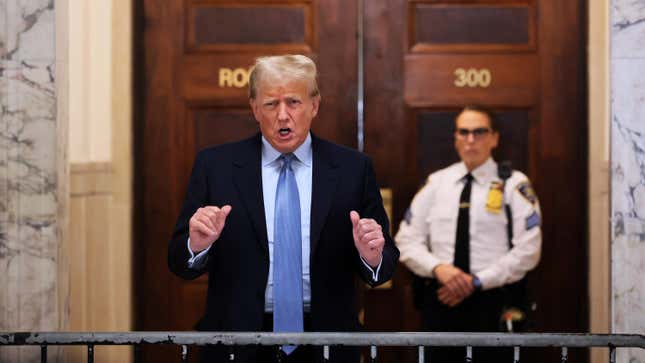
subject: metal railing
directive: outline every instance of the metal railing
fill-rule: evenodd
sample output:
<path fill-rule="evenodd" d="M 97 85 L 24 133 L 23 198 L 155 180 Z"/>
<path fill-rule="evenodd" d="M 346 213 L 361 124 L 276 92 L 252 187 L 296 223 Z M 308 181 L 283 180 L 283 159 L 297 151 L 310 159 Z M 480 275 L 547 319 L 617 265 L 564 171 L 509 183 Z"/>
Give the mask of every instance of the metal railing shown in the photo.
<path fill-rule="evenodd" d="M 638 348 L 645 349 L 645 335 L 609 334 L 568 334 L 534 333 L 513 334 L 505 333 L 440 333 L 410 332 L 388 333 L 312 333 L 228 332 L 126 332 L 92 333 L 66 332 L 0 332 L 0 346 L 40 346 L 42 363 L 47 362 L 47 346 L 52 345 L 87 345 L 88 363 L 94 363 L 94 347 L 98 345 L 133 345 L 136 353 L 142 345 L 153 344 L 177 345 L 182 347 L 181 357 L 182 363 L 187 361 L 188 345 L 217 345 L 231 346 L 262 345 L 276 346 L 285 345 L 306 345 L 323 347 L 323 361 L 329 361 L 330 346 L 355 346 L 370 347 L 370 362 L 377 362 L 379 346 L 416 346 L 418 350 L 418 362 L 424 363 L 425 346 L 466 347 L 466 362 L 472 361 L 472 347 L 514 347 L 514 362 L 520 362 L 520 349 L 524 347 L 561 347 L 561 362 L 568 362 L 568 348 L 591 347 L 602 347 L 609 348 L 609 361 L 615 363 L 616 355 L 616 348 Z M 235 357 L 232 353 L 230 360 L 235 362 Z"/>

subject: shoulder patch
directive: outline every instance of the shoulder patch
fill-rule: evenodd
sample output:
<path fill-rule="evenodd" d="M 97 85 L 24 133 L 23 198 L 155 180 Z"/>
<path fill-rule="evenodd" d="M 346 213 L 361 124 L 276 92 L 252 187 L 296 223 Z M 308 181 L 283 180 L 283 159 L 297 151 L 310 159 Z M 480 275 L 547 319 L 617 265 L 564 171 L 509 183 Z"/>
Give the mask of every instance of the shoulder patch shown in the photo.
<path fill-rule="evenodd" d="M 520 183 L 519 183 L 516 188 L 521 195 L 529 202 L 532 204 L 536 204 L 537 200 L 537 196 L 534 190 L 531 185 L 529 181 L 524 181 Z"/>
<path fill-rule="evenodd" d="M 526 230 L 529 230 L 535 227 L 539 227 L 541 223 L 541 219 L 539 213 L 538 215 L 537 211 L 533 211 L 533 213 L 526 218 Z"/>

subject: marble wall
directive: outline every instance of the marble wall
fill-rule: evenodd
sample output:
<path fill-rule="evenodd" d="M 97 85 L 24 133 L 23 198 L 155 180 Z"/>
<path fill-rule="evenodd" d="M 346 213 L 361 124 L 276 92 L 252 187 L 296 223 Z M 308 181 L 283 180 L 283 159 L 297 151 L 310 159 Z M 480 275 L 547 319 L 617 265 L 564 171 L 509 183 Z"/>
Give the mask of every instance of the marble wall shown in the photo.
<path fill-rule="evenodd" d="M 611 130 L 612 204 L 611 208 L 612 218 L 612 330 L 616 333 L 645 333 L 645 283 L 642 276 L 645 272 L 645 57 L 645 0 L 611 0 L 611 30 L 610 34 L 611 50 L 610 68 L 611 86 Z M 645 363 L 645 350 L 618 350 L 618 362 Z"/>
<path fill-rule="evenodd" d="M 11 331 L 59 330 L 59 315 L 57 283 L 58 277 L 57 206 L 57 133 L 55 67 L 55 23 L 54 0 L 0 0 L 0 262 L 0 330 Z M 23 362 L 36 361 L 38 348 L 6 349 L 0 350 L 0 361 Z"/>

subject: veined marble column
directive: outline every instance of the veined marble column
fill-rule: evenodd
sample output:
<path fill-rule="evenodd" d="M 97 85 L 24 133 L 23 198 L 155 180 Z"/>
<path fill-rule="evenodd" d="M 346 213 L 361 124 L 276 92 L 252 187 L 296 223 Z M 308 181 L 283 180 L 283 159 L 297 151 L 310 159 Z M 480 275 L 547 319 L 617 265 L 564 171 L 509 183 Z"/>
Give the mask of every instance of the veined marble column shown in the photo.
<path fill-rule="evenodd" d="M 611 0 L 611 76 L 611 134 L 612 236 L 612 330 L 616 333 L 636 333 L 643 334 L 645 330 L 645 283 L 643 277 L 645 273 L 645 0 Z M 618 349 L 617 362 L 645 362 L 645 351 L 637 349 L 625 350 Z"/>
<path fill-rule="evenodd" d="M 0 0 L 0 249 L 0 330 L 13 331 L 59 330 L 59 314 L 57 282 L 58 247 L 57 234 L 57 136 L 55 71 L 55 23 L 54 0 Z M 7 349 L 0 349 L 0 362 L 39 362 L 39 348 Z"/>

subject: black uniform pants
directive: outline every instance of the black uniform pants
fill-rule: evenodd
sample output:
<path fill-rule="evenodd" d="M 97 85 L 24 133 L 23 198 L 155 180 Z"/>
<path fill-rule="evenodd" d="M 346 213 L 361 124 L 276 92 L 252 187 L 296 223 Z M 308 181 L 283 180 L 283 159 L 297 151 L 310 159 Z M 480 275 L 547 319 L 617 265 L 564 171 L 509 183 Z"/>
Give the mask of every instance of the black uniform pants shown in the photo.
<path fill-rule="evenodd" d="M 437 297 L 438 283 L 433 278 L 426 287 L 424 300 L 425 304 L 423 310 L 424 330 L 435 332 L 499 332 L 499 318 L 504 305 L 504 295 L 502 289 L 494 289 L 475 293 L 456 306 L 451 308 L 439 301 Z M 426 349 L 426 361 L 434 363 L 460 363 L 465 361 L 466 347 L 442 347 Z M 495 348 L 473 347 L 473 363 L 484 363 L 513 362 L 513 348 Z"/>

